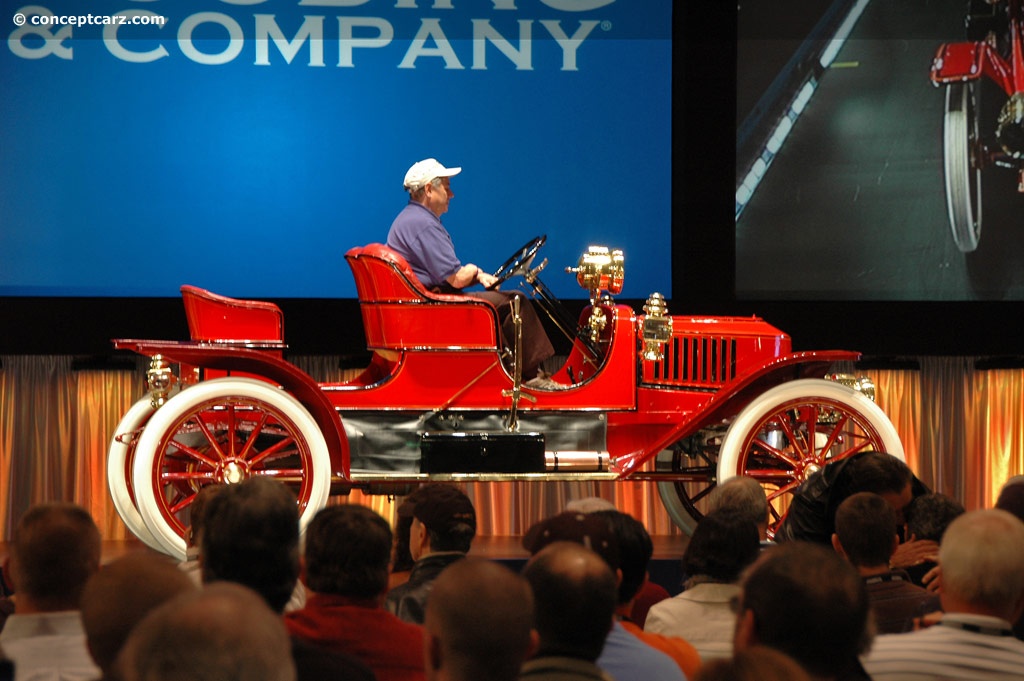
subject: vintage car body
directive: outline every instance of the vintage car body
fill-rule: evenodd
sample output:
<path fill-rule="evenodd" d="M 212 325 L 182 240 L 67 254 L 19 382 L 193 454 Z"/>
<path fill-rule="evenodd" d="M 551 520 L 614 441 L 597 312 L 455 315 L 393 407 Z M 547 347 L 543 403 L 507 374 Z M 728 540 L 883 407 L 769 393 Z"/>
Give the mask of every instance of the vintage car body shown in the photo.
<path fill-rule="evenodd" d="M 870 385 L 851 378 L 824 380 L 834 362 L 858 359 L 850 351 L 792 352 L 790 337 L 759 318 L 667 316 L 663 297 L 651 295 L 642 315 L 607 295 L 622 289 L 622 255 L 595 247 L 580 260 L 576 278 L 591 291 L 591 301 L 573 330 L 573 347 L 563 366 L 541 385 L 520 380 L 515 345 L 505 350 L 496 309 L 488 302 L 463 295 L 442 295 L 425 290 L 402 257 L 378 243 L 347 253 L 356 281 L 368 349 L 374 353 L 368 367 L 349 382 L 320 384 L 285 359 L 282 312 L 270 303 L 230 299 L 190 286 L 181 287 L 191 336 L 189 342 L 119 339 L 114 345 L 151 357 L 150 393 L 123 418 L 111 443 L 107 474 L 114 502 L 130 530 L 156 549 L 183 556 L 189 505 L 200 487 L 213 482 L 233 483 L 252 475 L 271 475 L 297 487 L 304 525 L 332 493 L 355 487 L 388 493 L 429 480 L 639 479 L 656 483 L 672 518 L 688 531 L 700 514 L 701 501 L 721 478 L 744 473 L 760 478 L 773 502 L 776 520 L 784 514 L 789 491 L 826 460 L 873 448 L 903 456 L 896 430 L 868 396 Z M 541 240 L 530 254 L 526 246 L 511 273 L 523 275 L 547 313 L 558 317 L 560 310 L 531 265 Z"/>

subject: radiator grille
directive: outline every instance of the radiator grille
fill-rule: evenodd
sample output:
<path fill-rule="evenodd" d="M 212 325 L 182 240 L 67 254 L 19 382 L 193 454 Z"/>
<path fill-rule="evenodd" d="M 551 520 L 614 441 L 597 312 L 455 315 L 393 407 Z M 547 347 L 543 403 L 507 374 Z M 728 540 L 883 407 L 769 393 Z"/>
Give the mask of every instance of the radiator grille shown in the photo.
<path fill-rule="evenodd" d="M 721 385 L 735 378 L 737 370 L 737 342 L 735 338 L 727 338 L 708 336 L 676 336 L 663 346 L 665 356 L 663 360 L 653 363 L 651 379 L 658 382 L 685 385 L 714 386 Z"/>

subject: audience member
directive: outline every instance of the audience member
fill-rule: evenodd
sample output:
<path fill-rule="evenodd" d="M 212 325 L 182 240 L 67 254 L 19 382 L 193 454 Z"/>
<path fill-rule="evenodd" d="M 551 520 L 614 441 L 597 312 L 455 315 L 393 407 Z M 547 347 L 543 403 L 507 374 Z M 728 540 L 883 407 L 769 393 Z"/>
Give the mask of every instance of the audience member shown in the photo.
<path fill-rule="evenodd" d="M 775 537 L 776 541 L 802 540 L 830 546 L 836 509 L 843 500 L 856 492 L 873 492 L 883 497 L 896 513 L 899 528 L 904 524 L 904 510 L 913 497 L 929 492 L 902 460 L 883 452 L 864 452 L 828 464 L 807 478 L 797 489 L 793 496 L 788 513 L 778 528 Z M 937 552 L 938 546 L 934 541 L 908 539 L 899 546 L 892 559 L 892 566 L 902 568 L 919 563 Z"/>
<path fill-rule="evenodd" d="M 10 549 L 10 575 L 16 595 L 16 612 L 9 616 L 0 637 L 0 648 L 15 665 L 15 679 L 58 678 L 69 681 L 98 679 L 100 672 L 88 652 L 80 610 L 81 595 L 87 580 L 100 568 L 101 536 L 91 516 L 81 506 L 65 503 L 48 503 L 32 507 L 21 517 L 15 529 Z"/>
<path fill-rule="evenodd" d="M 287 634 L 280 616 L 269 608 L 264 599 L 241 585 L 223 582 L 180 594 L 151 611 L 130 634 L 116 663 L 121 681 L 295 681 L 296 675 Z"/>
<path fill-rule="evenodd" d="M 1006 511 L 1024 521 L 1024 475 L 1018 475 L 1010 478 L 1005 482 L 1001 489 L 994 507 Z"/>
<path fill-rule="evenodd" d="M 720 658 L 703 665 L 692 681 L 811 681 L 810 677 L 802 667 L 791 658 L 779 651 L 763 646 L 754 646 L 736 653 L 732 658 Z"/>
<path fill-rule="evenodd" d="M 940 609 L 939 598 L 925 589 L 913 584 L 905 571 L 889 569 L 889 561 L 899 542 L 895 514 L 887 502 L 878 495 L 869 492 L 855 493 L 842 502 L 837 510 L 832 543 L 837 553 L 849 560 L 864 580 L 874 618 L 877 633 L 899 633 L 912 630 L 915 618 Z"/>
<path fill-rule="evenodd" d="M 730 478 L 719 484 L 712 490 L 708 500 L 708 513 L 721 509 L 726 509 L 747 517 L 754 523 L 758 530 L 761 542 L 767 542 L 768 534 L 769 515 L 770 511 L 766 493 L 760 482 L 749 476 L 740 475 Z"/>
<path fill-rule="evenodd" d="M 995 508 L 1007 511 L 1024 522 L 1024 475 L 1010 477 L 1004 484 L 996 501 Z M 1024 614 L 1015 621 L 1013 629 L 1014 634 L 1019 640 L 1024 640 Z"/>
<path fill-rule="evenodd" d="M 259 594 L 276 613 L 283 613 L 293 598 L 300 571 L 298 506 L 294 494 L 281 483 L 265 477 L 255 476 L 237 484 L 227 485 L 207 502 L 203 515 L 200 560 L 203 579 L 206 583 L 226 581 L 244 585 Z M 311 645 L 303 638 L 293 636 L 291 640 L 293 657 L 299 681 L 324 678 L 326 670 L 331 670 L 329 676 L 334 679 L 349 679 L 365 681 L 374 677 L 367 665 L 350 656 Z"/>
<path fill-rule="evenodd" d="M 189 523 L 186 533 L 186 558 L 179 566 L 181 570 L 188 574 L 198 586 L 202 584 L 202 578 L 200 570 L 199 557 L 201 546 L 202 522 L 207 503 L 215 494 L 225 486 L 223 483 L 213 483 L 203 487 L 198 491 L 189 507 Z"/>
<path fill-rule="evenodd" d="M 645 574 L 645 579 L 635 597 L 632 608 L 628 615 L 628 619 L 642 629 L 650 608 L 653 604 L 669 598 L 670 594 L 665 588 L 651 580 Z M 594 496 L 575 499 L 568 501 L 563 509 L 567 512 L 590 513 L 617 510 L 613 503 L 603 498 Z"/>
<path fill-rule="evenodd" d="M 514 681 L 518 678 L 523 661 L 536 650 L 536 635 L 533 629 L 533 598 L 529 584 L 524 578 L 498 563 L 482 559 L 468 558 L 452 565 L 436 579 L 426 610 L 424 629 L 424 662 L 428 681 Z"/>
<path fill-rule="evenodd" d="M 620 548 L 608 522 L 597 514 L 568 513 L 560 514 L 539 522 L 529 529 L 523 540 L 524 547 L 534 555 L 548 544 L 559 541 L 568 541 L 580 544 L 593 551 L 605 561 L 616 576 L 616 588 L 622 577 Z M 598 666 L 618 681 L 640 681 L 684 679 L 684 675 L 674 660 L 664 653 L 645 643 L 627 631 L 617 617 L 606 637 L 604 647 L 597 661 Z"/>
<path fill-rule="evenodd" d="M 281 612 L 291 599 L 300 564 L 298 510 L 294 494 L 282 484 L 269 478 L 256 476 L 237 484 L 226 485 L 206 502 L 201 537 L 200 563 L 203 582 L 228 581 L 243 584 L 263 596 L 274 611 Z"/>
<path fill-rule="evenodd" d="M 1024 613 L 1024 522 L 1005 511 L 993 509 L 968 512 L 952 521 L 943 538 L 939 556 L 942 573 L 941 599 L 944 613 L 936 625 L 911 633 L 880 636 L 865 659 L 865 667 L 875 681 L 896 681 L 910 678 L 923 680 L 956 679 L 962 681 L 1021 678 L 1024 667 L 1024 643 L 1012 636 L 1011 624 Z"/>
<path fill-rule="evenodd" d="M 389 591 L 408 581 L 413 566 L 415 561 L 412 557 L 409 544 L 411 526 L 413 519 L 412 510 L 426 486 L 419 486 L 405 497 L 396 510 L 396 516 L 393 534 L 393 544 L 391 564 L 388 586 Z"/>
<path fill-rule="evenodd" d="M 754 561 L 760 550 L 758 531 L 750 516 L 723 509 L 710 513 L 700 520 L 687 546 L 682 560 L 684 573 L 689 576 L 682 593 L 651 608 L 645 628 L 649 632 L 681 637 L 695 646 L 703 661 L 732 655 L 735 618 L 729 604 L 739 591 L 737 581 L 744 568 Z"/>
<path fill-rule="evenodd" d="M 585 513 L 592 513 L 602 511 L 613 511 L 617 510 L 614 504 L 610 501 L 601 497 L 592 496 L 573 499 L 569 500 L 565 505 L 564 512 Z"/>
<path fill-rule="evenodd" d="M 304 608 L 287 614 L 285 620 L 290 632 L 313 643 L 356 657 L 371 668 L 379 681 L 413 681 L 424 679 L 423 646 L 424 637 L 422 627 L 402 621 L 381 607 L 380 602 L 388 583 L 388 568 L 392 545 L 392 533 L 387 521 L 370 508 L 347 504 L 327 507 L 318 513 L 308 527 L 305 537 L 305 580 L 310 593 Z"/>
<path fill-rule="evenodd" d="M 948 525 L 957 517 L 965 512 L 964 507 L 957 500 L 942 494 L 932 493 L 915 497 L 905 511 L 906 528 L 905 534 L 909 539 L 929 540 L 939 544 Z M 907 566 L 905 568 L 913 583 L 923 587 L 925 575 L 937 565 L 937 550 L 935 555 L 924 557 L 919 564 Z"/>
<path fill-rule="evenodd" d="M 833 551 L 821 546 L 803 542 L 789 542 L 765 550 L 744 574 L 736 604 L 737 615 L 734 650 L 739 653 L 755 645 L 766 645 L 794 658 L 813 679 L 841 681 L 869 679 L 857 658 L 870 645 L 869 604 L 863 582 L 852 566 Z"/>
<path fill-rule="evenodd" d="M 411 556 L 415 561 L 408 580 L 390 591 L 385 599 L 384 608 L 404 621 L 419 624 L 423 624 L 425 607 L 433 582 L 442 571 L 469 552 L 476 530 L 475 510 L 469 498 L 455 486 L 441 483 L 425 485 L 420 490 L 412 510 L 412 520 L 409 532 L 409 547 Z"/>
<path fill-rule="evenodd" d="M 102 670 L 104 678 L 110 678 L 114 661 L 133 628 L 152 610 L 181 593 L 196 590 L 197 586 L 189 576 L 180 570 L 172 559 L 148 550 L 138 550 L 117 558 L 92 575 L 86 583 L 81 597 L 81 613 L 88 649 L 97 666 Z"/>
<path fill-rule="evenodd" d="M 612 626 L 617 597 L 616 579 L 608 564 L 592 551 L 574 542 L 556 541 L 537 551 L 524 568 L 523 575 L 530 584 L 534 600 L 534 624 L 539 640 L 539 647 L 534 657 L 523 664 L 520 681 L 614 681 L 596 663 Z"/>
<path fill-rule="evenodd" d="M 9 616 L 14 613 L 15 607 L 15 602 L 13 596 L 13 588 L 10 582 L 9 573 L 9 557 L 5 555 L 0 563 L 0 630 L 2 630 L 4 624 Z M 3 679 L 2 674 L 0 674 L 0 679 Z"/>
<path fill-rule="evenodd" d="M 650 646 L 663 652 L 673 659 L 687 678 L 691 678 L 700 666 L 701 658 L 695 647 L 682 638 L 647 632 L 630 620 L 635 598 L 647 577 L 647 566 L 653 554 L 653 543 L 644 525 L 631 516 L 615 510 L 594 512 L 595 516 L 604 518 L 608 523 L 620 549 L 621 578 L 619 582 L 617 616 L 623 628 Z"/>

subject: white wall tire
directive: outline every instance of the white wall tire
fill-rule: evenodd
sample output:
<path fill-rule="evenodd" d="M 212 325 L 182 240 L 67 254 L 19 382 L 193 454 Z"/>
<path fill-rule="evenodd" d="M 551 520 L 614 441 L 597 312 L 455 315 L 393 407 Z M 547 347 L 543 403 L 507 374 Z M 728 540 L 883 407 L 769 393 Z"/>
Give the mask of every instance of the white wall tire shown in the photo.
<path fill-rule="evenodd" d="M 974 251 L 978 248 L 982 226 L 982 179 L 980 167 L 975 156 L 979 140 L 978 120 L 980 108 L 977 100 L 981 83 L 951 83 L 946 89 L 943 135 L 943 151 L 945 186 L 948 216 L 954 241 L 960 251 L 965 253 Z"/>
<path fill-rule="evenodd" d="M 303 531 L 316 513 L 327 504 L 331 484 L 330 458 L 324 437 L 310 413 L 290 394 L 265 382 L 246 378 L 226 378 L 209 381 L 184 389 L 153 414 L 137 444 L 132 478 L 138 512 L 162 551 L 181 560 L 186 553 L 187 508 L 196 490 L 215 482 L 233 483 L 258 474 L 279 478 L 297 489 L 300 514 L 300 527 Z"/>
<path fill-rule="evenodd" d="M 154 411 L 150 398 L 146 396 L 134 404 L 117 425 L 108 450 L 107 463 L 107 485 L 116 510 L 129 531 L 149 547 L 159 550 L 163 549 L 147 528 L 135 503 L 131 480 L 134 452 L 138 437 L 135 433 L 143 428 Z"/>
<path fill-rule="evenodd" d="M 758 479 L 766 489 L 772 513 L 770 524 L 772 532 L 785 515 L 792 493 L 807 477 L 830 461 L 842 459 L 863 451 L 883 451 L 905 461 L 904 449 L 895 428 L 882 410 L 868 397 L 845 385 L 822 379 L 802 379 L 782 384 L 765 392 L 744 408 L 731 424 L 723 439 L 718 461 L 718 484 L 736 475 L 747 475 Z"/>

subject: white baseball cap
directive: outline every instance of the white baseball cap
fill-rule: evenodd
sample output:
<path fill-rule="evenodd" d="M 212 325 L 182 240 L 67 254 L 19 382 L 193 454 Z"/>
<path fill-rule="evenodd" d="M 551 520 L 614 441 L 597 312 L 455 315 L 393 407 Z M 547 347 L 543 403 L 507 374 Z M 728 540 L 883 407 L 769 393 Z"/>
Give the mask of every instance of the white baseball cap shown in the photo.
<path fill-rule="evenodd" d="M 461 172 L 461 167 L 450 168 L 446 168 L 434 158 L 429 158 L 418 162 L 411 166 L 405 175 L 404 184 L 405 188 L 410 189 L 416 189 L 424 186 L 435 178 L 446 177 L 451 177 Z"/>

